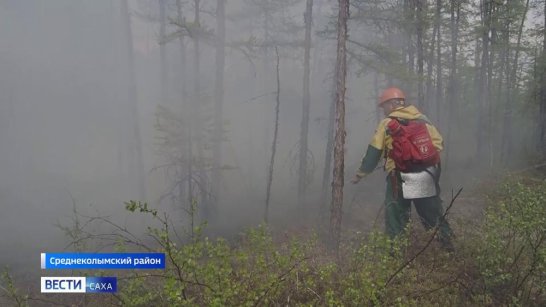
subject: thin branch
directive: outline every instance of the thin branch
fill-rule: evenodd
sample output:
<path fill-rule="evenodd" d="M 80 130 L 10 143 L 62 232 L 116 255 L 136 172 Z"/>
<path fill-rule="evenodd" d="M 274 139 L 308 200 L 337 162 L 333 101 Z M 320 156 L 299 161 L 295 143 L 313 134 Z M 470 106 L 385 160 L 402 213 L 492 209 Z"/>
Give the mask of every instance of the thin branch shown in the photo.
<path fill-rule="evenodd" d="M 400 272 L 410 264 L 428 248 L 436 236 L 439 230 L 439 225 L 436 225 L 436 226 L 432 235 L 424 247 L 420 250 L 412 257 L 408 260 L 395 271 L 387 280 L 384 285 L 385 289 L 394 279 Z M 440 220 L 444 220 L 455 201 L 461 192 L 462 192 L 463 188 L 460 188 L 457 193 L 453 196 L 449 206 L 448 206 Z"/>
<path fill-rule="evenodd" d="M 273 179 L 274 165 L 276 150 L 277 140 L 278 136 L 279 120 L 280 98 L 280 90 L 281 92 L 280 83 L 280 59 L 277 45 L 275 46 L 276 60 L 276 76 L 277 88 L 276 95 L 275 118 L 275 122 L 271 156 L 269 167 L 267 185 L 266 196 L 264 218 L 266 224 L 268 222 L 269 206 L 271 190 L 272 183 Z"/>
<path fill-rule="evenodd" d="M 311 257 L 305 257 L 293 265 L 286 271 L 278 276 L 276 280 L 270 286 L 258 299 L 255 303 L 254 306 L 260 306 L 260 303 L 263 299 L 269 292 L 274 287 L 278 286 L 279 283 L 285 280 L 285 277 L 289 274 L 295 269 L 303 262 L 309 259 Z"/>

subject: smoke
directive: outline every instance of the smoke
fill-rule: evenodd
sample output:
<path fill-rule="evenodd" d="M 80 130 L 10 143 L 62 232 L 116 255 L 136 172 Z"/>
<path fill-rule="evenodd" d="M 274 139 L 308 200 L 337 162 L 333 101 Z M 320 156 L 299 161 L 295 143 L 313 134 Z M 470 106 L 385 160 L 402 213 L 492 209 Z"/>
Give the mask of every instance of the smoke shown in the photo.
<path fill-rule="evenodd" d="M 130 110 L 126 40 L 119 1 L 78 1 L 2 0 L 0 4 L 0 198 L 1 263 L 33 267 L 40 251 L 63 251 L 68 239 L 54 224 L 71 224 L 73 205 L 83 214 L 107 216 L 117 223 L 128 225 L 138 233 L 145 230 L 146 223 L 125 212 L 123 202 L 139 197 L 135 166 L 135 137 L 132 124 L 137 121 L 141 130 L 144 169 L 146 173 L 147 203 L 169 213 L 179 227 L 188 227 L 187 202 L 165 197 L 176 178 L 161 165 L 178 161 L 159 146 L 162 135 L 155 127 L 159 104 L 181 118 L 188 115 L 188 104 L 198 105 L 201 113 L 194 118 L 203 135 L 203 157 L 193 148 L 194 161 L 202 159 L 200 166 L 210 176 L 212 107 L 214 91 L 214 15 L 215 1 L 202 1 L 202 22 L 207 38 L 202 40 L 200 75 L 192 75 L 192 37 L 185 37 L 186 63 L 182 60 L 179 41 L 166 41 L 166 85 L 161 84 L 158 9 L 157 1 L 129 1 L 133 36 L 138 114 L 136 119 Z M 264 11 L 249 1 L 229 2 L 227 6 L 227 37 L 223 123 L 221 199 L 211 233 L 229 235 L 262 222 L 265 203 L 266 178 L 274 125 L 275 79 L 273 45 L 278 45 L 280 56 L 280 122 L 269 219 L 273 225 L 315 225 L 321 203 L 321 177 L 324 160 L 331 95 L 335 41 L 328 39 L 329 17 L 336 8 L 326 1 L 315 1 L 313 48 L 311 52 L 311 108 L 309 134 L 309 148 L 315 160 L 305 208 L 297 205 L 297 153 L 301 115 L 303 68 L 303 1 L 291 6 L 275 7 L 268 20 L 269 40 L 265 40 Z M 354 53 L 350 58 L 347 85 L 347 116 L 346 175 L 351 176 L 358 166 L 376 127 L 376 99 L 378 87 L 390 85 L 387 77 L 374 82 L 375 62 L 360 62 Z M 474 101 L 459 101 L 457 112 L 460 120 L 453 126 L 452 139 L 446 146 L 451 158 L 444 176 L 444 190 L 449 191 L 475 175 Z M 367 228 L 376 219 L 383 197 L 384 174 L 378 171 L 358 186 L 346 186 L 345 212 L 348 222 Z M 521 106 L 514 109 L 517 119 L 514 125 L 515 160 L 525 156 L 530 143 L 531 117 Z M 359 24 L 352 21 L 349 32 L 353 40 L 372 41 L 378 37 Z M 191 23 L 193 14 L 192 2 L 187 0 L 183 10 L 184 17 Z M 169 21 L 176 17 L 175 1 L 166 1 Z M 463 75 L 461 92 L 471 92 L 471 77 Z M 445 116 L 440 118 L 440 132 L 447 136 Z M 167 26 L 168 37 L 180 29 L 170 22 Z M 192 94 L 191 89 L 196 80 L 200 80 L 201 92 Z M 361 51 L 357 45 L 349 44 L 349 51 Z M 394 74 L 403 79 L 403 71 Z"/>

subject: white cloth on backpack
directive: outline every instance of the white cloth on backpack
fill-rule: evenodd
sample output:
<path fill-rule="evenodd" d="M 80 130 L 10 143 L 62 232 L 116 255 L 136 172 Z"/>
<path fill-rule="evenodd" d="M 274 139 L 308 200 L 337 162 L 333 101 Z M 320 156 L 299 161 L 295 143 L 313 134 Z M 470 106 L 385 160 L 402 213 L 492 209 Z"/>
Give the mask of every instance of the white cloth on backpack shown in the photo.
<path fill-rule="evenodd" d="M 431 197 L 437 195 L 436 177 L 438 173 L 438 169 L 436 166 L 432 166 L 421 172 L 400 173 L 402 181 L 402 191 L 404 199 L 413 199 Z"/>

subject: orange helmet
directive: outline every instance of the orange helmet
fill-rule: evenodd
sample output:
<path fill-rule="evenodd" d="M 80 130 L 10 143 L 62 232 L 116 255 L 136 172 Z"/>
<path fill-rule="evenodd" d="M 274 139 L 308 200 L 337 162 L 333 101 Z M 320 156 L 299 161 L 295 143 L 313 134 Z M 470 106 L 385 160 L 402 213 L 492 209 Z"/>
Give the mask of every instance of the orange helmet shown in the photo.
<path fill-rule="evenodd" d="M 392 99 L 401 99 L 405 100 L 405 95 L 401 89 L 394 87 L 389 87 L 384 91 L 380 97 L 379 102 L 379 106 L 380 106 L 385 102 Z"/>

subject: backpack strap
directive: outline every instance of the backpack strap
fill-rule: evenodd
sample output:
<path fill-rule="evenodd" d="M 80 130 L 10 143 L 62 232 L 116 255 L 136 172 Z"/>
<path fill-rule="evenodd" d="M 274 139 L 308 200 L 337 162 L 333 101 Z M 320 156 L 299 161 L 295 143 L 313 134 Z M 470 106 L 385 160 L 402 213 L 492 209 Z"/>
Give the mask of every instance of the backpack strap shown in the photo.
<path fill-rule="evenodd" d="M 397 117 L 392 116 L 388 116 L 388 118 L 398 121 L 401 125 L 407 126 L 410 121 L 414 121 L 419 120 L 421 119 L 409 119 Z"/>
<path fill-rule="evenodd" d="M 428 118 L 426 115 L 422 114 L 421 114 L 418 119 L 419 120 L 424 122 L 430 125 L 432 125 L 432 123 Z"/>

